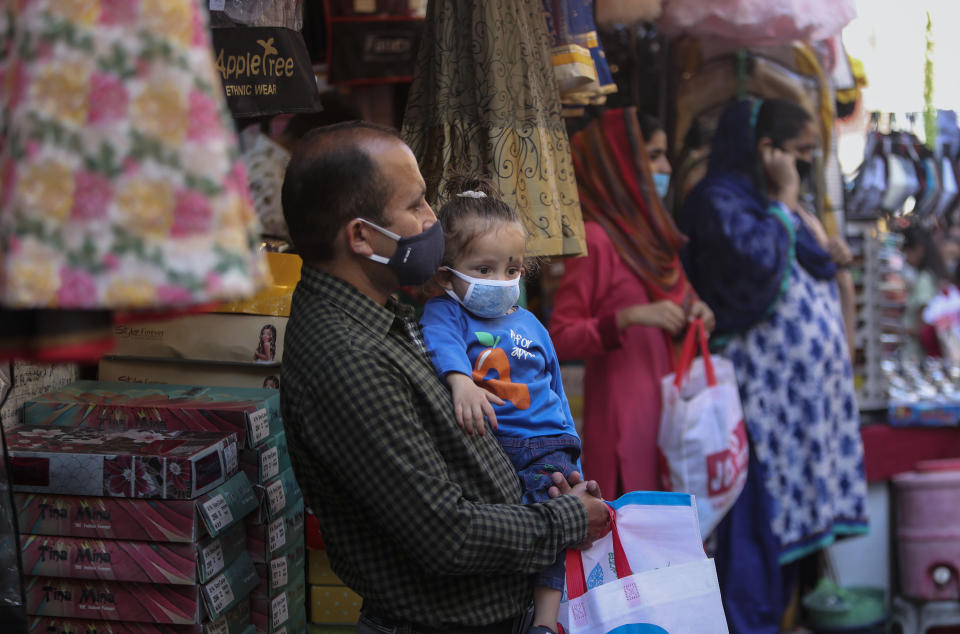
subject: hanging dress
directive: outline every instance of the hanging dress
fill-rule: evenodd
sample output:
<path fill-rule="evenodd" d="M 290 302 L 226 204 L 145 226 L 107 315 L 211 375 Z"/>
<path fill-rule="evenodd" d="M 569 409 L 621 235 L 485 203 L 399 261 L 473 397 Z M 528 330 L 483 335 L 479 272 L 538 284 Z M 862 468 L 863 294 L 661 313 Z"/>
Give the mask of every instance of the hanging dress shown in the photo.
<path fill-rule="evenodd" d="M 427 200 L 435 202 L 451 172 L 480 172 L 490 175 L 506 201 L 519 212 L 529 236 L 528 254 L 545 256 L 582 254 L 585 248 L 580 207 L 550 53 L 550 42 L 541 0 L 464 0 L 456 2 L 433 2 L 429 4 L 419 56 L 402 127 L 402 135 L 418 159 L 427 187 Z"/>

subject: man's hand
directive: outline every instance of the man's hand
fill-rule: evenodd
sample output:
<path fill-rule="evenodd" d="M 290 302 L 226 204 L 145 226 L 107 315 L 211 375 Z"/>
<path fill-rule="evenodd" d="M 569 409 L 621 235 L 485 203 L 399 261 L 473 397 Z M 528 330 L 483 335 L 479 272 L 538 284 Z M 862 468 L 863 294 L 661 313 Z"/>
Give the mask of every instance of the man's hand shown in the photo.
<path fill-rule="evenodd" d="M 551 477 L 555 485 L 547 491 L 552 499 L 561 495 L 572 495 L 578 497 L 587 509 L 588 517 L 588 528 L 586 540 L 575 547 L 579 549 L 586 549 L 595 541 L 603 537 L 610 529 L 610 516 L 607 504 L 603 502 L 599 486 L 594 480 L 584 482 L 580 473 L 575 471 L 571 473 L 569 481 L 559 472 L 554 472 Z"/>
<path fill-rule="evenodd" d="M 446 380 L 451 388 L 457 423 L 469 435 L 476 433 L 481 436 L 485 435 L 484 417 L 488 419 L 492 429 L 496 430 L 498 425 L 496 416 L 491 404 L 504 405 L 504 401 L 490 392 L 476 385 L 470 377 L 458 372 L 451 372 L 446 375 Z"/>

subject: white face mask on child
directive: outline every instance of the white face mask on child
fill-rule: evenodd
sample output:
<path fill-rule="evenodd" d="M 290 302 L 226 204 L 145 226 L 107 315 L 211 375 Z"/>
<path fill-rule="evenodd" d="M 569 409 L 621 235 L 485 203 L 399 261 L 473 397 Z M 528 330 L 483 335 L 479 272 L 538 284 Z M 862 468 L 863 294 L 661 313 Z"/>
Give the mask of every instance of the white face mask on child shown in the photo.
<path fill-rule="evenodd" d="M 449 267 L 442 267 L 469 284 L 462 300 L 454 290 L 446 290 L 446 293 L 460 303 L 468 311 L 481 318 L 494 318 L 503 316 L 514 306 L 519 298 L 520 292 L 519 284 L 520 277 L 510 280 L 493 280 L 470 277 Z"/>

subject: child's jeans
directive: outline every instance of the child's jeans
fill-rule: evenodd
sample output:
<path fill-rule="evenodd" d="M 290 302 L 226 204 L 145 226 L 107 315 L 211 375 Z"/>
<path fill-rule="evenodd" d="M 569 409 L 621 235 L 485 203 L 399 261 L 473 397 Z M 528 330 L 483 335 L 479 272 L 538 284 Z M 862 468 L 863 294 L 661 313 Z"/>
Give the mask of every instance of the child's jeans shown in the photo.
<path fill-rule="evenodd" d="M 525 505 L 550 500 L 548 490 L 553 484 L 551 474 L 558 471 L 568 478 L 571 472 L 578 469 L 577 463 L 581 448 L 579 437 L 566 434 L 526 438 L 498 437 L 501 445 L 517 471 L 524 492 L 522 500 Z M 556 561 L 538 574 L 535 585 L 560 590 L 564 588 L 564 551 L 558 554 Z"/>

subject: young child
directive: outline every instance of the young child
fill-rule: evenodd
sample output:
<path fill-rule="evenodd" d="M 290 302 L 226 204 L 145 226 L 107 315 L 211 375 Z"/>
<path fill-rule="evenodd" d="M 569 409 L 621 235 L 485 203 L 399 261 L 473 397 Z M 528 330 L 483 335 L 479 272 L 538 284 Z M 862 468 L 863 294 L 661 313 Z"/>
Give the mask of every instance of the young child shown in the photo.
<path fill-rule="evenodd" d="M 484 434 L 487 419 L 522 481 L 524 503 L 547 501 L 552 472 L 560 471 L 566 477 L 579 468 L 580 442 L 563 389 L 557 357 L 546 329 L 531 312 L 517 306 L 527 235 L 517 212 L 500 199 L 489 181 L 480 178 L 453 178 L 447 185 L 448 202 L 437 213 L 445 235 L 445 255 L 435 279 L 447 294 L 427 301 L 421 321 L 424 338 L 434 366 L 451 389 L 457 422 L 469 434 Z M 561 552 L 555 563 L 540 573 L 535 586 L 535 620 L 529 634 L 555 632 L 564 579 L 564 560 Z"/>

